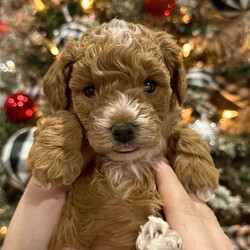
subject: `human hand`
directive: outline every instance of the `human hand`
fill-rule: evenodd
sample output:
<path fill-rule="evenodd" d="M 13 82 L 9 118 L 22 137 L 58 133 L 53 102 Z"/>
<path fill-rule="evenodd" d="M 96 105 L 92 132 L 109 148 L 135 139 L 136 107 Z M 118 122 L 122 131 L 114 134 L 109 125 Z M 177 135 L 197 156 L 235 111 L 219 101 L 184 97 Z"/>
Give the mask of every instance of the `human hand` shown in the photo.
<path fill-rule="evenodd" d="M 233 249 L 232 244 L 221 228 L 213 212 L 205 203 L 201 201 L 193 194 L 188 194 L 179 181 L 173 170 L 169 165 L 167 161 L 164 157 L 157 157 L 157 161 L 159 168 L 156 175 L 156 182 L 158 191 L 164 202 L 164 211 L 167 221 L 172 229 L 176 230 L 182 237 L 185 250 L 229 250 Z"/>
<path fill-rule="evenodd" d="M 65 187 L 58 187 L 45 190 L 37 184 L 37 181 L 32 177 L 17 207 L 8 229 L 4 244 L 2 250 L 43 250 L 48 249 L 48 245 L 52 234 L 59 221 L 66 196 L 67 188 Z"/>
<path fill-rule="evenodd" d="M 49 244 L 52 234 L 60 219 L 62 210 L 66 199 L 67 192 L 70 187 L 68 186 L 63 186 L 53 187 L 46 190 L 42 188 L 40 183 L 32 176 L 18 205 L 10 223 L 2 250 L 44 250 L 48 249 Z M 93 151 L 89 146 L 90 145 L 84 146 L 82 149 L 85 155 L 85 165 L 88 165 L 94 156 Z"/>

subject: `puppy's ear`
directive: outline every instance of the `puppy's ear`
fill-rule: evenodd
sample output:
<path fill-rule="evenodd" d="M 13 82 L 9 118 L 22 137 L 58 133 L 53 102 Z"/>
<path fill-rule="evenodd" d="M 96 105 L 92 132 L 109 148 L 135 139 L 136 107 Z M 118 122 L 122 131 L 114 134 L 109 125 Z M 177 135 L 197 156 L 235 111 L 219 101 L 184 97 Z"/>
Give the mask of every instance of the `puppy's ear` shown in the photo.
<path fill-rule="evenodd" d="M 172 36 L 164 32 L 157 32 L 156 35 L 156 40 L 161 50 L 164 57 L 164 60 L 167 67 L 170 72 L 171 78 L 171 86 L 175 95 L 176 95 L 179 105 L 183 103 L 185 99 L 187 90 L 187 86 L 185 76 L 185 71 L 183 65 L 183 63 L 181 57 L 181 52 L 180 48 L 172 37 Z"/>
<path fill-rule="evenodd" d="M 70 96 L 68 84 L 70 79 L 70 76 L 75 59 L 75 57 L 77 46 L 77 41 L 69 40 L 65 47 L 64 51 L 58 59 L 51 66 L 46 74 L 43 79 L 43 90 L 50 104 L 55 111 L 61 110 L 63 109 L 67 109 L 70 100 Z"/>

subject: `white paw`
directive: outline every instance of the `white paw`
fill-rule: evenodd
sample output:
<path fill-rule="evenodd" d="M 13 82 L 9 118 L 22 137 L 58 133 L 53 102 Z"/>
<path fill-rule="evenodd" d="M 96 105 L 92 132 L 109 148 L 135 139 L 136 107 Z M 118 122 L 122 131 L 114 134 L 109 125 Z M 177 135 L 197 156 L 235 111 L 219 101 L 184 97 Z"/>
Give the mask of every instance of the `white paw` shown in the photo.
<path fill-rule="evenodd" d="M 182 243 L 182 239 L 178 233 L 174 231 L 169 229 L 169 227 L 168 223 L 160 218 L 155 217 L 153 216 L 149 216 L 148 218 L 149 220 L 145 224 L 141 226 L 141 230 L 137 239 L 136 244 L 136 249 L 139 250 L 179 250 L 183 249 Z"/>
<path fill-rule="evenodd" d="M 215 195 L 213 191 L 214 190 L 209 189 L 208 190 L 202 191 L 198 191 L 197 190 L 196 195 L 201 201 L 206 202 L 207 202 L 211 199 L 215 197 Z"/>

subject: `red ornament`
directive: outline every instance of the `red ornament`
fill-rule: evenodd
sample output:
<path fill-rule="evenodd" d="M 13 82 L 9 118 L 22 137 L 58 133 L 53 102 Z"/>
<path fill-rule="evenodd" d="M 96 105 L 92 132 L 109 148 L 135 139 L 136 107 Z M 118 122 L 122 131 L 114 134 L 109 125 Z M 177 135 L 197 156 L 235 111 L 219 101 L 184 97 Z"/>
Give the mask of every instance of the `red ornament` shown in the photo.
<path fill-rule="evenodd" d="M 8 26 L 5 22 L 1 21 L 0 22 L 0 33 L 3 32 L 5 32 L 8 28 Z"/>
<path fill-rule="evenodd" d="M 22 93 L 17 93 L 10 96 L 9 96 L 5 102 L 4 107 L 4 111 L 7 117 L 13 122 L 26 122 L 31 119 L 34 115 L 35 113 L 34 102 L 31 98 L 26 95 Z"/>
<path fill-rule="evenodd" d="M 147 11 L 150 14 L 154 16 L 161 17 L 168 16 L 172 13 L 174 9 L 176 4 L 176 0 L 144 0 L 144 7 Z"/>

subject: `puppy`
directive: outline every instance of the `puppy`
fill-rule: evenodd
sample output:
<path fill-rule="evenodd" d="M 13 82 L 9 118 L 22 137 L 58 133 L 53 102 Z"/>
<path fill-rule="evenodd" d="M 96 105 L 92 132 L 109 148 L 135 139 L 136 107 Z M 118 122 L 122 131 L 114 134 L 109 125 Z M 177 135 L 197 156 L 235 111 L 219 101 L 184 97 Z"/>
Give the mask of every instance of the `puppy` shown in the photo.
<path fill-rule="evenodd" d="M 184 126 L 182 122 L 180 107 L 186 95 L 186 86 L 184 72 L 179 49 L 172 37 L 164 32 L 154 32 L 143 26 L 115 19 L 87 31 L 79 41 L 69 41 L 59 59 L 53 64 L 44 78 L 43 85 L 44 91 L 55 112 L 35 133 L 35 139 L 29 155 L 28 168 L 38 181 L 46 188 L 59 185 L 71 185 L 59 224 L 53 235 L 49 249 L 58 250 L 67 247 L 78 250 L 99 249 L 125 249 L 182 249 L 182 244 L 179 235 L 168 228 L 168 224 L 161 219 L 162 203 L 156 188 L 154 176 L 157 167 L 154 160 L 155 155 L 163 154 L 168 158 L 180 181 L 188 192 L 196 193 L 203 201 L 211 196 L 212 192 L 218 185 L 218 172 L 214 166 L 207 145 L 196 132 Z M 95 154 L 93 159 L 89 164 L 85 148 L 86 143 L 89 143 Z"/>

